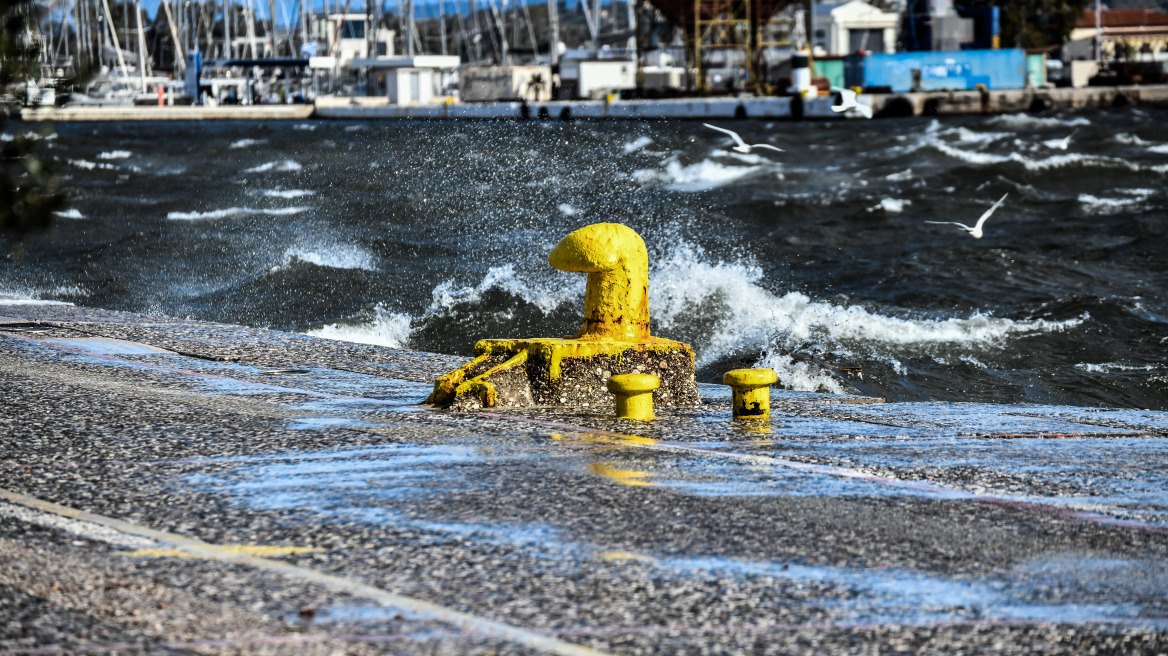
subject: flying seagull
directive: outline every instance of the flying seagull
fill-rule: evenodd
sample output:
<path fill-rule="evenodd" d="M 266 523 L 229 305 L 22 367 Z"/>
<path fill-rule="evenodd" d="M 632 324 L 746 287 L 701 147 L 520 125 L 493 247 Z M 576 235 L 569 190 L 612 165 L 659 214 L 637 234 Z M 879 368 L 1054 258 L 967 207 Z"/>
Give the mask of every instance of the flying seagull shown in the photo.
<path fill-rule="evenodd" d="M 832 86 L 831 90 L 841 95 L 841 105 L 835 105 L 831 106 L 832 110 L 838 113 L 847 111 L 851 109 L 855 109 L 866 118 L 871 119 L 873 115 L 871 107 L 857 102 L 857 93 L 849 89 Z"/>
<path fill-rule="evenodd" d="M 964 230 L 976 239 L 980 239 L 983 235 L 982 226 L 998 207 L 1002 205 L 1008 194 L 1006 194 L 989 209 L 983 213 L 974 227 L 970 227 L 964 224 L 956 222 L 946 222 L 926 221 L 926 223 L 944 225 L 954 225 Z"/>
<path fill-rule="evenodd" d="M 1071 139 L 1077 132 L 1077 129 L 1067 136 L 1061 139 L 1053 139 L 1044 141 L 1043 144 L 1048 148 L 1060 150 L 1067 150 Z"/>
<path fill-rule="evenodd" d="M 764 148 L 774 150 L 778 152 L 785 152 L 784 150 L 769 144 L 758 144 L 748 145 L 743 140 L 736 132 L 708 124 L 702 123 L 707 127 L 717 131 L 722 132 L 728 135 L 738 144 L 731 149 L 744 154 L 749 154 L 753 148 Z"/>

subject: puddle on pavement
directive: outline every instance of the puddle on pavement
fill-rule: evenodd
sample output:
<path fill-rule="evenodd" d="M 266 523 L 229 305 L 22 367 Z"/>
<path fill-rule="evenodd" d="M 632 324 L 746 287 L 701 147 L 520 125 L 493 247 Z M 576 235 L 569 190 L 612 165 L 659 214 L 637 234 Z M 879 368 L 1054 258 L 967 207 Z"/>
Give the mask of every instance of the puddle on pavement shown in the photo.
<path fill-rule="evenodd" d="M 551 458 L 527 441 L 524 448 L 497 445 L 478 449 L 470 439 L 458 444 L 410 444 L 212 459 L 237 465 L 230 471 L 186 476 L 186 485 L 228 498 L 242 507 L 269 511 L 306 510 L 325 523 L 360 523 L 394 529 L 415 545 L 446 544 L 452 538 L 505 548 L 521 567 L 573 576 L 593 575 L 595 568 L 611 568 L 614 576 L 668 581 L 686 577 L 738 582 L 746 586 L 774 587 L 773 581 L 819 586 L 813 596 L 773 602 L 798 605 L 807 615 L 831 623 L 892 623 L 929 624 L 958 621 L 1127 622 L 1154 613 L 1157 593 L 1168 586 L 1165 564 L 1119 559 L 1103 559 L 1084 554 L 1055 554 L 1021 563 L 985 577 L 948 577 L 934 573 L 741 560 L 705 554 L 660 556 L 650 553 L 630 554 L 571 538 L 575 529 L 552 518 L 542 523 L 445 521 L 424 511 L 452 494 L 488 495 L 511 478 L 481 479 L 483 467 L 495 471 L 530 460 L 643 489 L 659 486 L 689 494 L 748 496 L 760 493 L 779 495 L 856 495 L 919 494 L 863 481 L 718 460 L 666 457 L 671 462 L 633 465 L 595 457 L 610 451 L 562 451 Z M 340 606 L 319 610 L 315 621 L 342 623 L 383 622 L 396 610 L 369 606 Z M 903 450 L 916 442 L 890 441 L 886 444 L 856 444 L 854 450 L 894 446 Z M 992 448 L 961 454 L 968 462 L 992 457 Z M 896 452 L 890 457 L 908 460 L 909 452 Z M 1044 444 L 1062 445 L 1062 440 L 1038 440 Z M 683 481 L 664 472 L 683 472 Z M 491 512 L 488 504 L 479 514 Z"/>

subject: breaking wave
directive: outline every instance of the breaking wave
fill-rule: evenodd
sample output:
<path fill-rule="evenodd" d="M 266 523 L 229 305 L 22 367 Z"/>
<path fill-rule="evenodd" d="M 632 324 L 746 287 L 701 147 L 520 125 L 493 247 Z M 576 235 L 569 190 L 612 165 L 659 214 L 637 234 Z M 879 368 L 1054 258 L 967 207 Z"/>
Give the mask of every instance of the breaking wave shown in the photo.
<path fill-rule="evenodd" d="M 407 314 L 393 312 L 381 305 L 374 307 L 374 316 L 368 321 L 357 323 L 336 323 L 325 325 L 318 329 L 306 331 L 308 335 L 328 339 L 396 348 L 404 348 L 409 342 L 411 319 Z"/>
<path fill-rule="evenodd" d="M 940 318 L 897 316 L 856 305 L 846 306 L 814 299 L 800 292 L 775 293 L 762 286 L 763 269 L 748 261 L 712 261 L 701 248 L 683 243 L 651 265 L 650 301 L 657 332 L 693 343 L 699 369 L 729 358 L 749 358 L 761 366 L 775 368 L 781 385 L 789 389 L 848 393 L 848 385 L 820 365 L 792 358 L 791 353 L 826 352 L 864 359 L 876 359 L 899 367 L 896 356 L 906 353 L 928 353 L 937 348 L 955 350 L 957 358 L 1004 347 L 1011 337 L 1072 329 L 1085 321 L 1085 316 L 1063 321 L 1002 319 L 975 312 L 965 317 Z M 409 344 L 409 328 L 422 326 L 430 317 L 458 314 L 485 300 L 488 292 L 504 292 L 527 303 L 546 316 L 564 304 L 583 305 L 584 279 L 568 286 L 531 284 L 518 276 L 513 264 L 491 268 L 477 286 L 459 286 L 447 280 L 433 288 L 430 305 L 416 317 L 379 307 L 372 318 L 351 324 L 333 324 L 308 333 L 312 335 L 395 347 Z"/>
<path fill-rule="evenodd" d="M 478 286 L 459 286 L 450 281 L 441 282 L 433 291 L 431 303 L 427 311 L 427 316 L 437 314 L 450 310 L 456 306 L 479 302 L 485 293 L 492 290 L 501 291 L 522 299 L 533 305 L 545 314 L 549 313 L 563 303 L 577 297 L 583 298 L 584 282 L 581 277 L 576 284 L 544 287 L 528 284 L 516 274 L 514 265 L 508 264 L 500 267 L 491 267 Z"/>
<path fill-rule="evenodd" d="M 1009 337 L 1069 329 L 1082 323 L 1084 317 L 1063 321 L 1003 319 L 975 313 L 965 318 L 906 318 L 890 316 L 858 306 L 843 306 L 813 299 L 799 292 L 773 293 L 759 285 L 763 278 L 762 268 L 748 262 L 711 262 L 700 248 L 683 244 L 653 268 L 650 288 L 652 313 L 663 328 L 670 329 L 702 306 L 713 306 L 718 319 L 711 323 L 709 332 L 695 341 L 699 367 L 729 356 L 766 353 L 758 364 L 775 368 L 783 385 L 798 390 L 842 392 L 845 388 L 830 374 L 807 363 L 795 362 L 786 354 L 808 350 L 831 351 L 857 357 L 886 357 L 905 350 L 925 350 L 937 346 L 977 349 L 1002 347 Z"/>

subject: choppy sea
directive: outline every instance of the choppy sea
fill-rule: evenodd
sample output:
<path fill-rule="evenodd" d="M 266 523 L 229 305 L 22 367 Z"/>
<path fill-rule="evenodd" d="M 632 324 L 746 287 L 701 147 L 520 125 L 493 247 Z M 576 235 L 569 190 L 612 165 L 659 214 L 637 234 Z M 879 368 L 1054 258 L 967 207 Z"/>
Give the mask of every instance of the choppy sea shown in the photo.
<path fill-rule="evenodd" d="M 585 279 L 549 268 L 546 254 L 567 232 L 594 222 L 622 222 L 641 232 L 650 249 L 650 291 L 654 333 L 694 344 L 701 381 L 716 382 L 728 367 L 772 366 L 789 389 L 876 394 L 890 399 L 1052 403 L 1168 409 L 1168 111 L 1129 109 L 1106 112 L 829 122 L 725 122 L 750 142 L 771 142 L 787 152 L 734 153 L 729 140 L 695 122 L 392 122 L 63 124 L 44 132 L 40 151 L 53 160 L 73 197 L 52 231 L 25 242 L 26 257 L 0 261 L 0 303 L 34 299 L 269 327 L 346 340 L 464 355 L 481 337 L 564 336 L 578 329 Z M 1007 201 L 987 222 L 982 240 L 927 220 L 972 222 L 1004 193 Z M 9 132 L 44 129 L 16 122 Z"/>

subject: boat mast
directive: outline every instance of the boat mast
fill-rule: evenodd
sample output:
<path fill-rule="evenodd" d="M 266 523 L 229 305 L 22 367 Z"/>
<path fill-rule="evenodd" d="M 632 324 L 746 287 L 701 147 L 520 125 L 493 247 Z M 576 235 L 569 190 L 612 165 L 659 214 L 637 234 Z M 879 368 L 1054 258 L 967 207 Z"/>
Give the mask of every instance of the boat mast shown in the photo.
<path fill-rule="evenodd" d="M 270 45 L 269 56 L 274 57 L 278 56 L 277 49 L 276 18 L 276 0 L 269 0 L 269 27 L 270 25 L 269 39 Z"/>
<path fill-rule="evenodd" d="M 176 48 L 175 65 L 178 73 L 181 74 L 185 71 L 185 58 L 186 50 L 184 42 L 180 37 L 178 28 L 175 23 L 174 17 L 169 4 L 169 0 L 162 0 L 161 4 L 166 15 L 167 21 L 170 28 L 170 32 Z"/>
<path fill-rule="evenodd" d="M 139 75 L 141 89 L 142 93 L 146 93 L 146 81 L 145 77 L 146 65 L 146 43 L 141 18 L 141 9 L 140 0 L 135 0 L 134 8 L 135 12 L 138 43 Z"/>
<path fill-rule="evenodd" d="M 448 54 L 447 43 L 447 33 L 445 21 L 444 3 L 443 0 L 438 0 L 438 6 L 441 49 L 441 55 L 445 56 Z"/>
<path fill-rule="evenodd" d="M 636 5 L 634 0 L 626 0 L 628 27 L 630 31 L 630 35 L 628 39 L 627 50 L 631 55 L 632 60 L 636 62 L 638 57 L 637 48 L 637 28 Z"/>
<path fill-rule="evenodd" d="M 224 13 L 225 59 L 234 59 L 232 14 L 231 7 L 232 3 L 231 0 L 223 0 Z"/>
<path fill-rule="evenodd" d="M 116 30 L 108 4 L 108 0 L 102 0 L 102 7 L 104 11 L 105 20 L 108 25 L 110 35 L 113 40 L 113 45 L 116 52 L 119 65 L 121 69 L 124 81 L 128 83 L 128 69 L 125 62 L 117 35 Z"/>
<path fill-rule="evenodd" d="M 557 0 L 547 0 L 548 18 L 549 21 L 550 43 L 549 51 L 550 55 L 550 64 L 555 67 L 558 64 L 559 58 L 558 46 L 559 42 L 559 25 Z"/>

